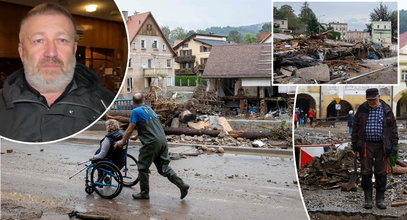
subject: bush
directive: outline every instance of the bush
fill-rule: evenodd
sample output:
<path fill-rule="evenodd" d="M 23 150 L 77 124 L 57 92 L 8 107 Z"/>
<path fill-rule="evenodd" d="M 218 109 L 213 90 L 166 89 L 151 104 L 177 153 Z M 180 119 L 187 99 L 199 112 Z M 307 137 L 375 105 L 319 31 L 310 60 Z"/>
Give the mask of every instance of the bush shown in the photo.
<path fill-rule="evenodd" d="M 197 85 L 196 81 L 197 83 L 197 76 L 175 76 L 175 85 L 178 86 L 195 86 Z"/>

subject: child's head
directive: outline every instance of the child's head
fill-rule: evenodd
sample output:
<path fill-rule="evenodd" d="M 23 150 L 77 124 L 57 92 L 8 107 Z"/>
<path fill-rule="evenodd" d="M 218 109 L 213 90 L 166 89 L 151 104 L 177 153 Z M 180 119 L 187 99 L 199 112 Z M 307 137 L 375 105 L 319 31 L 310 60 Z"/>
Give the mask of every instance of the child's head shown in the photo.
<path fill-rule="evenodd" d="M 113 119 L 110 119 L 105 122 L 106 130 L 108 132 L 113 131 L 121 129 L 120 128 L 119 122 Z"/>

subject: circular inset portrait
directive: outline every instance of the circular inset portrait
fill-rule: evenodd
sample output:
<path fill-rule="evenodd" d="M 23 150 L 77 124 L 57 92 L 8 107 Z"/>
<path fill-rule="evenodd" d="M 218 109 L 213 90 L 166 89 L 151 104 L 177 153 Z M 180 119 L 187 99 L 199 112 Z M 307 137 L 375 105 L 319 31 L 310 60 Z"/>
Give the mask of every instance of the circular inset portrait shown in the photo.
<path fill-rule="evenodd" d="M 55 1 L 8 0 L 0 2 L 0 135 L 11 140 L 26 142 L 47 142 L 61 139 L 72 135 L 84 129 L 100 118 L 111 104 L 120 88 L 127 65 L 128 48 L 126 29 L 121 14 L 114 1 L 95 0 L 90 4 L 84 1 L 74 0 Z"/>

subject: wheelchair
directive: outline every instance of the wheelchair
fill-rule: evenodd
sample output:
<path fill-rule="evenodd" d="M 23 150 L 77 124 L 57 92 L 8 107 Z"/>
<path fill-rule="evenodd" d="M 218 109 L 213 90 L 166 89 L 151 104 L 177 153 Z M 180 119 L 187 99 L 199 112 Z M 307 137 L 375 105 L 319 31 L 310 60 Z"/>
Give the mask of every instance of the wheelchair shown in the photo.
<path fill-rule="evenodd" d="M 78 163 L 79 166 L 83 164 L 86 166 L 68 178 L 70 179 L 78 174 L 84 170 L 86 170 L 85 179 L 85 191 L 87 194 L 91 194 L 95 192 L 103 198 L 108 199 L 112 199 L 118 196 L 122 190 L 123 186 L 130 187 L 134 186 L 139 182 L 138 175 L 137 161 L 131 154 L 127 154 L 126 158 L 126 162 L 124 166 L 120 169 L 113 163 L 110 161 L 101 161 L 94 163 L 90 163 L 93 162 L 89 160 Z"/>

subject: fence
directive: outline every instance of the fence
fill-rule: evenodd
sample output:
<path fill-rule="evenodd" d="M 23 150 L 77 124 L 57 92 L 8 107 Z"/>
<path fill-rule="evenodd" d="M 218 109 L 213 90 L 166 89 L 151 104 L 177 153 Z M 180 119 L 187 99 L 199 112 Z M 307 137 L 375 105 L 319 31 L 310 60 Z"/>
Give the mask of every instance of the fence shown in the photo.
<path fill-rule="evenodd" d="M 135 108 L 135 105 L 134 107 L 132 99 L 118 99 L 116 100 L 115 101 L 113 106 L 112 104 L 111 110 L 131 110 Z"/>

